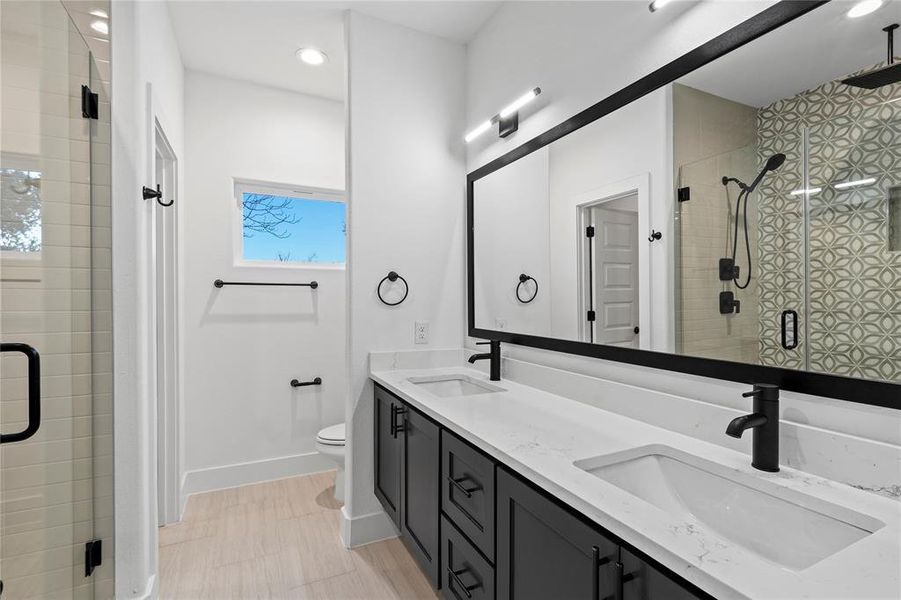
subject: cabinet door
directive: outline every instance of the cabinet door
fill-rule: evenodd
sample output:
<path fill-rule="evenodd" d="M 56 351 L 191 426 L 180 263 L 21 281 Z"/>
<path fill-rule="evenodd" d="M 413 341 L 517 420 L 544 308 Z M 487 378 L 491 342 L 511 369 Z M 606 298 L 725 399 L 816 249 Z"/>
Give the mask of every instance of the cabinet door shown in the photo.
<path fill-rule="evenodd" d="M 401 475 L 401 528 L 402 538 L 433 584 L 437 589 L 439 567 L 440 477 L 440 431 L 438 426 L 416 411 L 406 406 L 402 415 L 402 435 L 404 442 Z"/>
<path fill-rule="evenodd" d="M 505 470 L 497 469 L 497 500 L 496 585 L 498 600 L 546 600 L 552 598 L 559 600 L 600 600 L 614 595 L 616 583 L 614 565 L 618 556 L 618 546 L 605 538 L 592 527 Z"/>
<path fill-rule="evenodd" d="M 621 552 L 622 573 L 622 593 L 620 597 L 624 600 L 705 600 L 712 597 L 699 590 L 691 591 L 686 587 L 691 585 L 687 583 L 682 584 L 678 583 L 650 564 L 622 547 Z"/>
<path fill-rule="evenodd" d="M 374 418 L 375 474 L 374 491 L 386 512 L 396 525 L 400 528 L 401 465 L 402 437 L 395 429 L 391 421 L 398 422 L 401 417 L 395 413 L 402 407 L 400 401 L 383 389 L 376 385 L 374 398 L 375 410 Z"/>

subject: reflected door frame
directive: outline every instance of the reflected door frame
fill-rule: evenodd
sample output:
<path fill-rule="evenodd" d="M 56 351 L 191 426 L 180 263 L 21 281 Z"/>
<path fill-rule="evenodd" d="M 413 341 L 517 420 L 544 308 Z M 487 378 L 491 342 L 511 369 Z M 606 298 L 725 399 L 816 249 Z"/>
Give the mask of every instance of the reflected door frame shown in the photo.
<path fill-rule="evenodd" d="M 638 217 L 638 226 L 637 231 L 639 298 L 638 348 L 646 350 L 653 349 L 653 328 L 650 297 L 651 284 L 649 243 L 643 238 L 650 229 L 650 173 L 645 172 L 607 185 L 578 194 L 572 199 L 576 209 L 576 239 L 579 240 L 576 267 L 578 286 L 578 303 L 579 341 L 590 342 L 592 335 L 591 326 L 586 317 L 588 311 L 592 306 L 588 274 L 590 265 L 588 256 L 590 248 L 586 234 L 586 228 L 592 224 L 591 210 L 609 202 L 633 195 L 637 195 Z"/>

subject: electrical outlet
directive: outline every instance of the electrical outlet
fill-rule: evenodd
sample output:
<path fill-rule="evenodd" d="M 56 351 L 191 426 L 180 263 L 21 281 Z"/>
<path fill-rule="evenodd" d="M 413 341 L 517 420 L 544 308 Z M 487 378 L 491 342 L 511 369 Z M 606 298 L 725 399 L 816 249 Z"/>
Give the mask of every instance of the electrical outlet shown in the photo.
<path fill-rule="evenodd" d="M 416 321 L 414 329 L 414 344 L 428 344 L 429 340 L 429 321 Z"/>

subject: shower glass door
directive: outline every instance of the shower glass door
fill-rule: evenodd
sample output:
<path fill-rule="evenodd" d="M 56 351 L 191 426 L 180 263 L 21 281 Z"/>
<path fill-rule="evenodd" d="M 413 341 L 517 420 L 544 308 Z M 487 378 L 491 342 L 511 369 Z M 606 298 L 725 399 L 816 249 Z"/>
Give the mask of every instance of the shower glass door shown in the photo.
<path fill-rule="evenodd" d="M 901 253 L 892 217 L 893 203 L 900 203 L 901 178 L 901 84 L 870 91 L 842 90 L 824 97 L 822 113 L 836 115 L 808 127 L 808 193 L 806 197 L 808 222 L 807 302 L 808 370 L 862 378 L 901 382 L 901 338 L 897 333 L 901 328 Z"/>
<path fill-rule="evenodd" d="M 0 368 L 0 528 L 0 575 L 3 600 L 18 598 L 112 598 L 112 395 L 109 172 L 109 110 L 86 45 L 60 2 L 20 2 L 4 0 L 0 14 L 2 36 L 0 149 L 2 244 L 0 248 L 0 340 L 4 344 Z M 101 95 L 100 120 L 82 118 L 82 85 L 90 86 Z M 105 564 L 86 575 L 86 543 L 102 538 L 101 556 Z"/>

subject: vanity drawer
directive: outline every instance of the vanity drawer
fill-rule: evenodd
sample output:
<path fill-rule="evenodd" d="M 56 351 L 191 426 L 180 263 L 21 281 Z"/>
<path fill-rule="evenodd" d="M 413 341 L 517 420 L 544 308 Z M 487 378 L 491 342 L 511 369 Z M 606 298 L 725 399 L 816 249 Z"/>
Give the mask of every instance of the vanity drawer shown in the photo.
<path fill-rule="evenodd" d="M 442 562 L 441 572 L 443 597 L 450 600 L 495 600 L 495 569 L 446 517 L 442 517 L 441 538 Z"/>
<path fill-rule="evenodd" d="M 442 483 L 441 508 L 447 516 L 478 548 L 490 561 L 494 561 L 495 501 L 495 464 L 493 460 L 467 444 L 447 430 L 442 430 Z"/>

